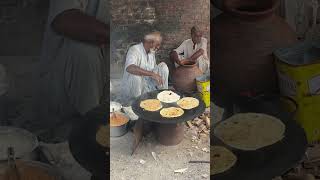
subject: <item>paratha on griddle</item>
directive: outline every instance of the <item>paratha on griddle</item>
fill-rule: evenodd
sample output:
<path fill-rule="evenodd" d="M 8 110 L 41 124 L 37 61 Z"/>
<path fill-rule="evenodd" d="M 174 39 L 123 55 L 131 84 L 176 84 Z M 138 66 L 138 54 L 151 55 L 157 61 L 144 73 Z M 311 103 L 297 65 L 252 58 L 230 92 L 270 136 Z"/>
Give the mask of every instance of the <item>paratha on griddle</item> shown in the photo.
<path fill-rule="evenodd" d="M 213 175 L 221 173 L 226 171 L 233 167 L 237 161 L 237 157 L 229 150 L 224 147 L 220 146 L 211 146 L 210 149 L 210 175 Z"/>
<path fill-rule="evenodd" d="M 177 105 L 183 109 L 187 109 L 187 110 L 195 108 L 199 106 L 199 100 L 195 98 L 191 97 L 185 97 L 181 99 L 177 102 Z"/>
<path fill-rule="evenodd" d="M 184 110 L 180 108 L 176 107 L 170 107 L 168 108 L 163 108 L 160 112 L 161 116 L 167 118 L 173 118 L 182 116 L 184 114 Z"/>
<path fill-rule="evenodd" d="M 157 99 L 146 99 L 148 100 L 144 100 L 140 102 L 140 107 L 147 111 L 152 111 L 152 112 L 160 110 L 162 107 L 162 106 L 161 102 Z"/>
<path fill-rule="evenodd" d="M 243 150 L 256 150 L 276 143 L 284 138 L 285 129 L 285 125 L 278 119 L 274 117 L 265 114 L 251 113 L 244 113 L 235 115 L 221 123 L 214 129 L 214 134 L 226 144 L 232 147 Z"/>

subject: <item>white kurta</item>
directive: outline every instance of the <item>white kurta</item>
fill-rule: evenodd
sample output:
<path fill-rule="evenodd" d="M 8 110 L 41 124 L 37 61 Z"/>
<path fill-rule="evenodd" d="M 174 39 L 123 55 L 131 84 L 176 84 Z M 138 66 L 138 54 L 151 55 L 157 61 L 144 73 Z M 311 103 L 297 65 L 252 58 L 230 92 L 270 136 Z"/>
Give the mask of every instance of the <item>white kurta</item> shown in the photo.
<path fill-rule="evenodd" d="M 108 17 L 105 17 L 107 10 L 104 5 L 108 0 L 51 0 L 50 2 L 48 22 L 45 33 L 43 43 L 40 66 L 40 77 L 38 91 L 36 95 L 38 98 L 36 110 L 38 115 L 37 119 L 30 124 L 30 127 L 35 128 L 44 129 L 47 127 L 54 127 L 58 124 L 62 124 L 75 113 L 83 114 L 99 105 L 103 93 L 103 89 L 105 85 L 107 76 L 106 69 L 106 58 L 102 49 L 97 46 L 70 39 L 68 37 L 62 36 L 53 31 L 51 24 L 55 17 L 66 10 L 77 9 L 89 15 L 96 15 L 97 19 L 107 22 Z"/>
<path fill-rule="evenodd" d="M 122 82 L 122 100 L 124 104 L 129 104 L 130 106 L 132 100 L 137 97 L 145 93 L 158 89 L 168 89 L 168 81 L 169 71 L 167 65 L 163 62 L 157 65 L 156 62 L 156 58 L 154 53 L 147 53 L 143 47 L 143 43 L 140 43 L 131 47 L 130 47 L 127 53 L 123 77 Z M 143 69 L 148 71 L 152 71 L 160 75 L 163 79 L 164 83 L 162 86 L 158 86 L 155 80 L 149 77 L 145 76 L 140 76 L 131 74 L 126 71 L 126 68 L 131 65 L 135 65 Z"/>
<path fill-rule="evenodd" d="M 193 39 L 188 39 L 183 42 L 179 47 L 174 50 L 175 51 L 178 53 L 179 57 L 180 60 L 184 59 L 189 58 L 196 52 L 201 49 L 205 50 L 204 51 L 204 54 L 197 59 L 197 62 L 199 67 L 203 72 L 207 72 L 209 70 L 209 66 L 210 62 L 207 55 L 207 40 L 206 38 L 202 38 L 200 43 L 196 44 L 195 47 L 196 48 L 193 48 L 194 44 L 192 40 Z M 177 68 L 179 66 L 176 62 L 175 64 Z"/>

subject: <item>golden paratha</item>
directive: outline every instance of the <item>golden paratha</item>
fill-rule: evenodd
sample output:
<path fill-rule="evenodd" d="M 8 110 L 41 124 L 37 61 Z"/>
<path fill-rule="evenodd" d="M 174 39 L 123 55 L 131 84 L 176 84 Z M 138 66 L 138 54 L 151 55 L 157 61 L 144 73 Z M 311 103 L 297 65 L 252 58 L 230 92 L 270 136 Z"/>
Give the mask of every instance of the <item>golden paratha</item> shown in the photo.
<path fill-rule="evenodd" d="M 180 108 L 174 107 L 170 107 L 168 108 L 163 108 L 160 112 L 161 116 L 167 118 L 173 118 L 182 116 L 184 114 L 184 110 Z"/>
<path fill-rule="evenodd" d="M 229 150 L 224 147 L 220 146 L 211 146 L 210 149 L 210 175 L 213 175 L 221 173 L 226 171 L 233 167 L 237 161 L 237 157 Z"/>
<path fill-rule="evenodd" d="M 160 101 L 156 99 L 146 99 L 148 100 L 144 100 L 140 102 L 140 107 L 147 111 L 152 111 L 152 112 L 160 110 L 162 107 L 162 105 Z"/>
<path fill-rule="evenodd" d="M 195 108 L 199 106 L 199 100 L 195 98 L 191 97 L 185 97 L 181 99 L 177 102 L 177 105 L 183 109 L 191 109 Z"/>
<path fill-rule="evenodd" d="M 214 130 L 214 134 L 226 144 L 232 147 L 243 150 L 256 150 L 273 144 L 283 139 L 285 131 L 285 125 L 278 119 L 272 116 L 267 115 L 263 114 L 253 113 L 244 113 L 235 115 L 223 122 L 218 125 Z"/>
<path fill-rule="evenodd" d="M 160 100 L 161 102 L 168 103 L 172 103 L 176 102 L 180 99 L 180 95 L 179 95 L 174 92 L 169 90 L 164 90 L 166 91 L 163 91 L 159 93 L 158 92 L 157 99 Z"/>
<path fill-rule="evenodd" d="M 109 140 L 110 136 L 109 131 L 109 127 L 105 125 L 106 126 L 100 126 L 100 127 L 97 132 L 96 135 L 96 140 L 98 143 L 99 144 L 104 147 L 108 147 L 109 145 Z"/>

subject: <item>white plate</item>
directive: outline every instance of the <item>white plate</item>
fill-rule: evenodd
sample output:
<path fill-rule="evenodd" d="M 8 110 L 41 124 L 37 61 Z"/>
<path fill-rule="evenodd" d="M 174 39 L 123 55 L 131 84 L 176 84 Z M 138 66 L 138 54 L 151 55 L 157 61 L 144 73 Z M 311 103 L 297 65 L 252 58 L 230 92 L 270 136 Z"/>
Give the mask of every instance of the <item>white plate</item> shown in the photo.
<path fill-rule="evenodd" d="M 4 126 L 0 126 L 0 160 L 7 160 L 8 155 L 8 151 L 7 153 L 9 147 L 13 147 L 14 149 L 15 157 L 18 158 L 22 157 L 27 154 L 32 152 L 39 144 L 37 139 L 36 136 L 29 132 L 23 129 L 11 127 Z"/>

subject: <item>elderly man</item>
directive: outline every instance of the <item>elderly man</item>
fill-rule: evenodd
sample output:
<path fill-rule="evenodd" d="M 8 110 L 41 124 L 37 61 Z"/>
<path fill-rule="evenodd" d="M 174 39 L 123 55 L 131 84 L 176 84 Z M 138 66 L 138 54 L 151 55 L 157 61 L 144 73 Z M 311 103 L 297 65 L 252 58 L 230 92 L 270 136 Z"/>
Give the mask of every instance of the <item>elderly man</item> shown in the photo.
<path fill-rule="evenodd" d="M 126 58 L 125 68 L 122 82 L 123 84 L 123 97 L 126 101 L 130 103 L 132 99 L 136 98 L 142 94 L 158 89 L 164 89 L 168 88 L 168 79 L 169 71 L 167 65 L 163 62 L 156 64 L 156 59 L 155 54 L 160 47 L 162 39 L 160 32 L 153 32 L 144 36 L 144 41 L 131 47 L 128 51 Z"/>
<path fill-rule="evenodd" d="M 106 49 L 109 42 L 108 36 L 109 36 L 107 0 L 51 0 L 48 21 L 44 38 L 40 66 L 40 74 L 39 85 L 37 95 L 39 101 L 35 108 L 38 115 L 34 121 L 28 123 L 26 128 L 32 131 L 47 141 L 61 141 L 65 140 L 71 127 L 65 130 L 67 124 L 71 124 L 73 117 L 84 114 L 95 107 L 98 106 L 103 95 L 107 76 L 107 65 L 108 55 Z"/>
<path fill-rule="evenodd" d="M 205 73 L 209 71 L 209 65 L 210 63 L 207 54 L 207 39 L 202 37 L 202 31 L 197 27 L 195 26 L 191 28 L 191 39 L 188 39 L 183 42 L 179 47 L 170 53 L 170 58 L 171 62 L 175 64 L 175 68 L 181 65 L 183 65 L 184 62 L 191 61 L 198 63 L 198 65 L 200 69 L 203 73 Z"/>

